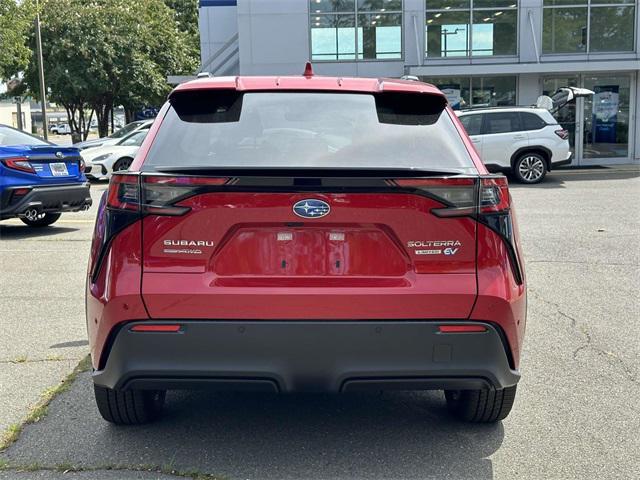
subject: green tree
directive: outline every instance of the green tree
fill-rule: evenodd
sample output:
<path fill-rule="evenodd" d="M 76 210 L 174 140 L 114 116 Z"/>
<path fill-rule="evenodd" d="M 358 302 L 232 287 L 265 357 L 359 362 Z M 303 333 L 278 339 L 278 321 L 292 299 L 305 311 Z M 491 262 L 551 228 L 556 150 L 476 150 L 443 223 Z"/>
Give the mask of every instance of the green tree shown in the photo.
<path fill-rule="evenodd" d="M 31 52 L 27 45 L 27 41 L 29 30 L 31 26 L 32 15 L 34 11 L 30 2 L 17 3 L 16 0 L 0 0 L 0 80 L 9 78 L 25 68 L 31 55 Z"/>
<path fill-rule="evenodd" d="M 76 135 L 87 135 L 92 112 L 96 114 L 100 137 L 107 134 L 110 115 L 115 105 L 121 104 L 129 111 L 145 105 L 153 105 L 162 102 L 170 88 L 166 81 L 166 75 L 194 70 L 198 60 L 190 47 L 187 34 L 180 29 L 175 13 L 161 0 L 147 0 L 135 2 L 128 0 L 45 0 L 41 5 L 43 52 L 47 85 L 50 91 L 49 99 L 64 106 L 68 113 L 70 126 Z M 29 87 L 37 92 L 37 68 L 33 60 L 28 67 L 26 77 Z"/>

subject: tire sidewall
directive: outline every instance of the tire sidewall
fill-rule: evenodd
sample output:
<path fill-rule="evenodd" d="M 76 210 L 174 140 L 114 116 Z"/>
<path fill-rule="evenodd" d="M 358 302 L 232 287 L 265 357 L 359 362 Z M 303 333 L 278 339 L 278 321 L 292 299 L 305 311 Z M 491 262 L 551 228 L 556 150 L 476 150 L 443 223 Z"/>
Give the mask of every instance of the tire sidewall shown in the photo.
<path fill-rule="evenodd" d="M 125 157 L 118 159 L 113 165 L 113 172 L 116 172 L 122 170 L 127 170 L 131 165 L 133 161 L 133 159 L 129 157 Z M 128 165 L 124 169 L 119 167 L 122 163 L 127 163 Z"/>
<path fill-rule="evenodd" d="M 546 176 L 548 170 L 546 162 L 543 156 L 537 153 L 525 153 L 520 155 L 514 164 L 512 172 L 515 177 L 520 183 L 527 184 L 536 184 L 542 182 Z M 522 161 L 528 157 L 535 157 L 541 161 L 543 166 L 543 170 L 542 174 L 538 179 L 531 181 L 526 179 L 520 175 L 519 168 Z"/>

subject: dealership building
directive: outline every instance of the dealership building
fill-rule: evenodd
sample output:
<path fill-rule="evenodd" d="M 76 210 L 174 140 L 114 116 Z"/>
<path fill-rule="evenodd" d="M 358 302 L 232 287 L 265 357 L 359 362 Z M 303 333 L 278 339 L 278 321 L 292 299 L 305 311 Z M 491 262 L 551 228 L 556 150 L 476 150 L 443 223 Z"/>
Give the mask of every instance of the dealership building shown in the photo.
<path fill-rule="evenodd" d="M 532 105 L 540 95 L 552 93 L 562 86 L 583 86 L 595 92 L 593 96 L 580 99 L 556 113 L 558 120 L 570 133 L 575 165 L 602 165 L 640 162 L 640 6 L 637 0 L 200 0 L 200 21 L 202 69 L 216 75 L 269 75 L 302 74 L 305 61 L 312 60 L 316 74 L 340 76 L 389 77 L 413 75 L 442 89 L 455 109 L 489 106 Z"/>

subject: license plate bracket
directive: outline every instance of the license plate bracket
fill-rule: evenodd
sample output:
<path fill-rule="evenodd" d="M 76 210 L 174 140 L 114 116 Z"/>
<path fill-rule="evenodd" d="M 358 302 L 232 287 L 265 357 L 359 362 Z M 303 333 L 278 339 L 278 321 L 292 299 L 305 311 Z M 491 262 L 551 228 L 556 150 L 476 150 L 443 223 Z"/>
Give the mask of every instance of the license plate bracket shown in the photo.
<path fill-rule="evenodd" d="M 51 163 L 50 166 L 50 170 L 52 175 L 55 176 L 67 176 L 69 175 L 67 167 L 65 163 L 63 162 L 57 162 L 55 163 Z"/>

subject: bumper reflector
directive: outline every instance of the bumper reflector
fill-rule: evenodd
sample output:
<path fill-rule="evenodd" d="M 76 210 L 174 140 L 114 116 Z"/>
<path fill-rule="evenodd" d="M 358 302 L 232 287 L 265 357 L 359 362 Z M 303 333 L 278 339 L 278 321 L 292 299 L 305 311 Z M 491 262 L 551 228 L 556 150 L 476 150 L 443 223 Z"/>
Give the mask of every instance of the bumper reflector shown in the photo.
<path fill-rule="evenodd" d="M 130 328 L 130 331 L 137 332 L 167 332 L 172 333 L 179 332 L 182 326 L 178 325 L 158 324 L 154 324 L 146 325 L 138 324 Z"/>
<path fill-rule="evenodd" d="M 487 331 L 486 327 L 482 325 L 440 325 L 438 330 L 442 333 L 460 333 L 479 332 L 483 332 Z"/>

